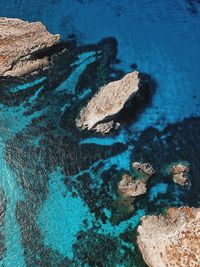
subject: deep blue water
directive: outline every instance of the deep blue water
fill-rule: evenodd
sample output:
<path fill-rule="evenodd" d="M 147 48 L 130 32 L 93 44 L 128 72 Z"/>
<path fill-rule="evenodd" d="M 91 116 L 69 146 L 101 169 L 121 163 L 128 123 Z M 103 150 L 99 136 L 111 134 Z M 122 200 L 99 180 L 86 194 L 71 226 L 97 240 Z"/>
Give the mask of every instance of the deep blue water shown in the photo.
<path fill-rule="evenodd" d="M 138 1 L 128 0 L 121 1 L 117 0 L 82 0 L 76 1 L 58 0 L 40 1 L 36 0 L 6 1 L 0 0 L 0 16 L 16 17 L 32 21 L 41 20 L 52 33 L 60 33 L 64 41 L 69 41 L 69 35 L 76 34 L 75 42 L 70 42 L 69 51 L 57 64 L 57 69 L 48 75 L 43 75 L 26 81 L 8 84 L 1 84 L 0 105 L 0 202 L 1 206 L 0 243 L 0 265 L 5 267 L 20 266 L 117 266 L 145 266 L 136 244 L 136 228 L 143 214 L 158 213 L 164 211 L 167 207 L 185 205 L 198 206 L 200 202 L 199 185 L 200 109 L 200 4 L 194 0 L 142 0 Z M 77 112 L 97 90 L 100 86 L 129 72 L 132 64 L 137 64 L 138 70 L 149 74 L 157 81 L 157 87 L 151 103 L 140 116 L 136 122 L 121 127 L 120 131 L 113 135 L 102 137 L 78 131 L 74 124 Z M 135 201 L 135 212 L 129 213 L 116 209 L 116 186 L 120 173 L 129 170 L 132 159 L 136 160 L 149 161 L 158 171 L 158 175 L 150 181 L 148 193 Z M 166 163 L 187 160 L 191 165 L 191 188 L 181 188 L 165 177 L 162 171 Z"/>

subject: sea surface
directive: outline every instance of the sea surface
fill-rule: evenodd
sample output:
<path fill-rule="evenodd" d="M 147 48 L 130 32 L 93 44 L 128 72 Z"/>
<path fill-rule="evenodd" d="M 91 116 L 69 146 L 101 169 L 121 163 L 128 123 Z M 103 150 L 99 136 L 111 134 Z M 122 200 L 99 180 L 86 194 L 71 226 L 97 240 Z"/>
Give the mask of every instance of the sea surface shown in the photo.
<path fill-rule="evenodd" d="M 200 205 L 200 24 L 200 2 L 196 0 L 42 0 L 0 0 L 0 16 L 15 17 L 31 21 L 42 21 L 51 33 L 59 33 L 67 46 L 67 52 L 58 61 L 54 70 L 47 74 L 30 77 L 17 82 L 13 80 L 9 84 L 1 82 L 0 95 L 0 267 L 22 267 L 26 266 L 59 267 L 137 267 L 146 266 L 137 247 L 137 227 L 142 216 L 164 212 L 168 207 L 186 205 L 196 207 Z M 125 74 L 135 69 L 150 74 L 156 82 L 156 90 L 151 102 L 134 122 L 123 125 L 117 132 L 104 137 L 78 130 L 75 125 L 75 120 L 80 110 L 102 85 L 120 78 Z M 131 204 L 135 211 L 120 207 L 116 188 L 121 173 L 130 172 L 132 161 L 151 162 L 158 174 L 149 181 L 147 193 L 137 199 Z M 174 184 L 164 171 L 167 163 L 187 161 L 191 167 L 190 179 L 192 186 L 184 188 Z"/>

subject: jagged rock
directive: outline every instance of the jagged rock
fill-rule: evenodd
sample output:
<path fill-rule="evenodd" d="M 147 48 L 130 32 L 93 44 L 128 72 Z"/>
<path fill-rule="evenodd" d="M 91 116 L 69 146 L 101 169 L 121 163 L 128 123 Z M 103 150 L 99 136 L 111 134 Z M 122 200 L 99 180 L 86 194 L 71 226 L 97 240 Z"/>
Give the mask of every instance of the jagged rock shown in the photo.
<path fill-rule="evenodd" d="M 19 19 L 7 18 L 0 18 L 0 76 L 5 77 L 10 76 L 15 77 L 19 77 L 48 67 L 50 63 L 50 56 L 44 52 L 48 51 L 58 43 L 60 39 L 60 34 L 53 35 L 49 33 L 44 25 L 40 22 L 31 22 L 23 21 Z"/>
<path fill-rule="evenodd" d="M 155 170 L 154 169 L 151 165 L 152 164 L 147 163 L 133 162 L 132 165 L 133 169 L 136 169 L 138 171 L 142 171 L 142 173 L 148 177 L 148 178 L 155 174 Z"/>
<path fill-rule="evenodd" d="M 147 182 L 150 177 L 154 174 L 155 174 L 155 171 L 152 166 L 148 163 L 144 163 L 134 162 L 132 165 L 133 169 L 131 173 L 132 174 L 123 173 L 121 179 L 117 186 L 117 197 L 112 206 L 112 213 L 111 222 L 115 223 L 119 223 L 120 221 L 128 218 L 131 217 L 135 210 L 134 203 L 135 200 L 136 202 L 137 197 L 142 195 L 146 193 L 147 189 Z"/>
<path fill-rule="evenodd" d="M 123 174 L 122 177 L 121 181 L 118 184 L 118 189 L 120 194 L 127 197 L 136 197 L 146 193 L 147 190 L 146 185 L 149 178 L 150 177 L 155 174 L 155 171 L 152 166 L 148 163 L 144 163 L 134 162 L 132 165 L 134 173 L 133 175 Z M 137 170 L 137 174 L 136 172 Z"/>
<path fill-rule="evenodd" d="M 173 181 L 178 184 L 182 186 L 186 186 L 190 183 L 188 178 L 189 166 L 182 164 L 176 164 L 178 165 L 173 165 L 171 168 L 171 173 L 173 177 Z"/>
<path fill-rule="evenodd" d="M 163 174 L 169 176 L 173 178 L 174 183 L 178 184 L 182 186 L 190 186 L 191 184 L 190 180 L 189 179 L 190 164 L 186 161 L 184 162 L 174 162 L 169 164 L 165 166 L 163 170 Z"/>
<path fill-rule="evenodd" d="M 137 242 L 144 259 L 148 266 L 155 267 L 166 267 L 170 266 L 179 267 L 195 267 L 200 266 L 200 208 L 195 208 L 181 207 L 179 208 L 171 208 L 168 210 L 166 215 L 152 216 L 146 216 L 142 217 L 142 222 L 138 229 L 138 235 Z"/>
<path fill-rule="evenodd" d="M 119 183 L 118 185 L 118 189 L 120 193 L 121 194 L 127 197 L 135 197 L 146 193 L 147 190 L 146 186 L 146 182 L 145 182 L 141 180 L 136 180 L 131 176 L 127 174 L 123 174 L 122 179 Z"/>
<path fill-rule="evenodd" d="M 120 125 L 120 121 L 123 116 L 126 118 L 130 116 L 136 115 L 138 111 L 145 103 L 149 101 L 153 91 L 152 82 L 150 76 L 134 71 L 134 72 L 127 74 L 120 80 L 112 82 L 102 87 L 99 91 L 89 102 L 86 107 L 82 109 L 79 116 L 76 121 L 76 125 L 82 129 L 93 130 L 100 133 L 104 134 L 108 133 L 113 129 L 117 129 Z"/>

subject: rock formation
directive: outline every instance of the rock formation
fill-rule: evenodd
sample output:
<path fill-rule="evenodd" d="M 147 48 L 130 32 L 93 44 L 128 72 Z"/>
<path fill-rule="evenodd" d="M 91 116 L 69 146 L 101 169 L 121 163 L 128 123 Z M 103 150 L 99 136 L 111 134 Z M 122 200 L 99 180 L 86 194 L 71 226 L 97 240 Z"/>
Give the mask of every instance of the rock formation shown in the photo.
<path fill-rule="evenodd" d="M 49 54 L 44 52 L 48 51 L 58 43 L 60 39 L 60 35 L 57 34 L 55 35 L 50 34 L 45 27 L 41 22 L 29 22 L 23 21 L 19 19 L 5 18 L 0 18 L 0 77 L 7 77 L 5 76 L 18 77 L 23 76 L 39 70 L 47 68 L 49 65 L 51 60 Z"/>
<path fill-rule="evenodd" d="M 188 178 L 189 166 L 179 163 L 180 164 L 176 164 L 171 167 L 170 171 L 173 177 L 173 181 L 178 184 L 182 186 L 186 186 L 190 183 Z"/>
<path fill-rule="evenodd" d="M 149 266 L 154 267 L 165 267 L 169 266 L 180 267 L 195 267 L 200 266 L 200 208 L 195 208 L 181 207 L 179 208 L 171 208 L 168 210 L 166 215 L 152 216 L 143 216 L 141 225 L 138 228 L 138 237 L 137 241 L 141 252 L 145 261 Z"/>
<path fill-rule="evenodd" d="M 123 174 L 122 179 L 119 183 L 118 185 L 118 189 L 120 193 L 121 194 L 127 197 L 135 197 L 146 193 L 146 183 L 142 180 L 136 180 L 131 176 L 127 174 Z"/>
<path fill-rule="evenodd" d="M 115 129 L 119 127 L 121 118 L 126 112 L 126 119 L 130 116 L 136 115 L 138 111 L 144 103 L 148 102 L 152 93 L 153 89 L 150 77 L 148 75 L 142 74 L 137 71 L 135 71 L 126 75 L 120 80 L 112 82 L 102 87 L 99 91 L 89 102 L 86 107 L 82 109 L 79 116 L 76 121 L 76 125 L 82 129 L 93 130 L 100 133 L 104 134 L 109 133 L 111 129 Z"/>
<path fill-rule="evenodd" d="M 186 161 L 184 162 L 174 162 L 169 164 L 164 167 L 163 171 L 163 175 L 170 176 L 173 180 L 173 182 L 180 185 L 181 186 L 190 186 L 191 184 L 190 179 L 189 181 L 190 164 Z"/>
<path fill-rule="evenodd" d="M 155 174 L 155 170 L 154 169 L 151 165 L 152 164 L 147 163 L 133 162 L 132 165 L 133 169 L 137 170 L 137 171 L 142 173 L 143 178 L 146 177 L 147 179 L 153 175 Z"/>
<path fill-rule="evenodd" d="M 122 176 L 122 178 L 118 184 L 118 187 L 117 198 L 113 203 L 113 212 L 111 220 L 113 222 L 117 222 L 117 223 L 122 219 L 124 219 L 130 217 L 133 213 L 135 211 L 134 202 L 137 197 L 146 193 L 147 189 L 146 185 L 148 180 L 151 176 L 155 174 L 155 171 L 152 166 L 148 163 L 144 163 L 134 162 L 132 165 L 133 169 L 132 173 L 128 174 L 124 173 Z"/>
<path fill-rule="evenodd" d="M 119 182 L 118 187 L 119 193 L 127 197 L 136 197 L 146 193 L 147 190 L 146 185 L 147 182 L 149 178 L 150 177 L 155 174 L 155 171 L 152 166 L 148 163 L 143 163 L 135 162 L 132 164 L 133 170 L 133 177 L 132 175 L 124 174 L 122 176 L 122 180 Z"/>

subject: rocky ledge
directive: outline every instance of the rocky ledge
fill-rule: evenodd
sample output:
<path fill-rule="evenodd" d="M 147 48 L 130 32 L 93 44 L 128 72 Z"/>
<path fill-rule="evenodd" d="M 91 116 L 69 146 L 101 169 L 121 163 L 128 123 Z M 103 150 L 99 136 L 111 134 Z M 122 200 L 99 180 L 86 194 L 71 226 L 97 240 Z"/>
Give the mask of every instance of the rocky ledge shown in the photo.
<path fill-rule="evenodd" d="M 20 77 L 31 73 L 48 67 L 50 63 L 51 59 L 49 55 L 44 52 L 48 51 L 58 43 L 60 39 L 60 34 L 53 35 L 49 33 L 44 25 L 40 22 L 29 22 L 23 21 L 19 19 L 5 18 L 0 18 L 0 77 Z"/>
<path fill-rule="evenodd" d="M 122 120 L 132 117 L 137 115 L 138 111 L 150 100 L 154 87 L 150 76 L 135 71 L 126 75 L 120 80 L 109 83 L 101 88 L 97 94 L 90 100 L 86 107 L 82 109 L 79 116 L 76 121 L 76 125 L 82 129 L 93 130 L 102 134 L 109 133 L 111 129 L 115 129 L 119 127 Z"/>
<path fill-rule="evenodd" d="M 195 208 L 181 207 L 179 208 L 171 208 L 168 210 L 166 215 L 152 216 L 143 216 L 141 225 L 138 228 L 138 237 L 137 241 L 141 252 L 145 261 L 149 266 L 154 267 L 165 267 L 169 266 L 180 267 L 195 267 L 200 266 L 200 208 Z"/>

